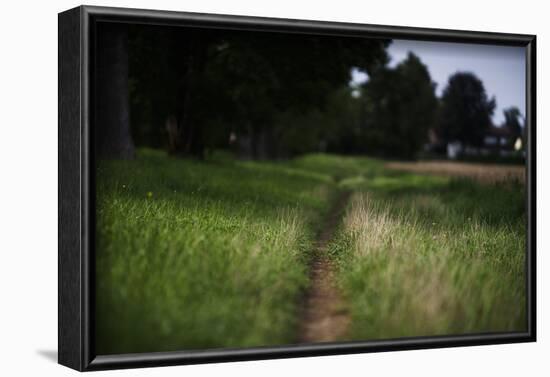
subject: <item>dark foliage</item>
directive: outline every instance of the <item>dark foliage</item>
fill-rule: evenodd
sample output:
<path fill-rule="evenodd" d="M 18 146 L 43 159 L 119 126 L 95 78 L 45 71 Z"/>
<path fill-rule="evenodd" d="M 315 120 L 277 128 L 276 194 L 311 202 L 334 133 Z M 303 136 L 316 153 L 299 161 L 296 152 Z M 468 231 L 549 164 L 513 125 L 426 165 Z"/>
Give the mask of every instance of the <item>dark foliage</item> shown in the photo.
<path fill-rule="evenodd" d="M 435 94 L 435 85 L 431 80 L 428 70 L 418 57 L 409 52 L 408 58 L 394 69 L 386 68 L 380 71 L 366 84 L 364 89 L 366 113 L 364 125 L 364 141 L 367 153 L 388 157 L 412 159 L 427 140 L 428 131 L 433 125 L 437 101 Z"/>
<path fill-rule="evenodd" d="M 133 133 L 138 145 L 158 146 L 166 145 L 172 153 L 202 157 L 210 148 L 227 148 L 231 133 L 237 135 L 240 153 L 253 158 L 273 158 L 317 149 L 321 135 L 314 129 L 321 129 L 324 124 L 299 124 L 304 115 L 327 110 L 328 103 L 349 81 L 351 68 L 356 67 L 366 72 L 373 72 L 387 62 L 385 47 L 390 41 L 357 38 L 351 39 L 324 36 L 298 35 L 176 28 L 138 26 L 130 30 L 130 85 L 133 119 Z"/>
<path fill-rule="evenodd" d="M 510 132 L 513 139 L 515 139 L 522 136 L 523 130 L 520 119 L 521 115 L 520 110 L 516 107 L 510 107 L 503 110 L 504 115 L 505 119 L 503 126 L 507 128 Z"/>
<path fill-rule="evenodd" d="M 494 98 L 489 99 L 484 88 L 482 81 L 472 73 L 466 72 L 459 72 L 450 77 L 448 84 L 443 93 L 441 104 L 441 109 L 438 131 L 440 136 L 446 142 L 459 141 L 465 145 L 480 147 L 487 130 L 492 126 L 491 117 L 495 109 L 496 103 Z"/>
<path fill-rule="evenodd" d="M 386 48 L 391 41 L 367 38 L 348 38 L 329 36 L 143 25 L 117 26 L 116 31 L 106 24 L 100 24 L 98 30 L 96 137 L 99 156 L 103 158 L 129 158 L 133 156 L 134 145 L 167 149 L 172 155 L 204 158 L 215 149 L 231 150 L 242 158 L 264 159 L 285 158 L 310 152 L 332 152 L 344 154 L 366 154 L 392 158 L 411 159 L 416 157 L 428 139 L 429 130 L 435 129 L 442 143 L 458 140 L 467 145 L 480 146 L 490 124 L 496 101 L 488 99 L 481 81 L 471 73 L 458 73 L 451 77 L 439 105 L 427 67 L 413 54 L 393 69 L 387 66 Z M 506 113 L 507 124 L 518 136 L 521 132 L 517 109 L 508 109 Z M 369 76 L 367 84 L 353 88 L 349 85 L 352 68 Z"/>

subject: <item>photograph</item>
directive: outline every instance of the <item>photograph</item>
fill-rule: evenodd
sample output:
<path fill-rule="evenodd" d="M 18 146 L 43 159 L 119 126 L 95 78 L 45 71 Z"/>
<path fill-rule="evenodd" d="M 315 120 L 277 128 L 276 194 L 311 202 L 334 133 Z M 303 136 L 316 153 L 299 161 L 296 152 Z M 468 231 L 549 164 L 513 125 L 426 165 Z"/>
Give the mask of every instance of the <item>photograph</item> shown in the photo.
<path fill-rule="evenodd" d="M 543 325 L 550 312 L 550 256 L 544 250 L 550 242 L 545 220 L 550 214 L 544 193 L 550 190 L 550 174 L 544 173 L 550 154 L 544 143 L 550 136 L 545 111 L 550 100 L 545 56 L 550 63 L 550 23 L 542 1 L 528 0 L 512 4 L 466 0 L 451 4 L 436 0 L 355 1 L 143 0 L 78 3 L 67 0 L 42 1 L 2 2 L 1 60 L 0 161 L 2 165 L 1 303 L 0 376 L 63 376 L 99 372 L 102 377 L 238 376 L 243 377 L 343 377 L 356 374 L 387 377 L 514 377 L 547 375 L 550 351 L 550 326 Z"/>
<path fill-rule="evenodd" d="M 182 25 L 98 21 L 93 31 L 90 95 L 93 202 L 93 353 L 99 355 L 235 349 L 476 335 L 525 333 L 529 331 L 527 257 L 528 219 L 527 55 L 525 46 L 434 40 L 385 38 L 378 34 L 349 35 Z"/>

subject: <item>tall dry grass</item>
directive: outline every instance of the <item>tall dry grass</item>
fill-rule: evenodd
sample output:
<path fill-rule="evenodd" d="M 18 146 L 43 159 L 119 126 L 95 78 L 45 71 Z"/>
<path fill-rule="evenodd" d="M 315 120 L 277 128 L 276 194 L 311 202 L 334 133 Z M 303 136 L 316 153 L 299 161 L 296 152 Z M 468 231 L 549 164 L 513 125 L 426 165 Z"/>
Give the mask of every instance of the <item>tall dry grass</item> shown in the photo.
<path fill-rule="evenodd" d="M 343 221 L 339 235 L 332 245 L 332 254 L 339 262 L 339 280 L 351 306 L 353 325 L 349 338 L 368 339 L 510 331 L 525 330 L 524 235 L 513 221 L 499 226 L 486 222 L 480 216 L 465 217 L 458 208 L 445 203 L 438 195 L 419 194 L 396 199 L 384 199 L 372 193 L 355 193 Z"/>
<path fill-rule="evenodd" d="M 525 166 L 515 165 L 487 164 L 449 161 L 420 161 L 418 162 L 393 162 L 385 164 L 385 168 L 401 171 L 424 174 L 430 174 L 443 176 L 469 178 L 473 179 L 479 182 L 486 183 L 506 182 L 510 181 L 525 182 L 526 176 L 526 170 Z"/>

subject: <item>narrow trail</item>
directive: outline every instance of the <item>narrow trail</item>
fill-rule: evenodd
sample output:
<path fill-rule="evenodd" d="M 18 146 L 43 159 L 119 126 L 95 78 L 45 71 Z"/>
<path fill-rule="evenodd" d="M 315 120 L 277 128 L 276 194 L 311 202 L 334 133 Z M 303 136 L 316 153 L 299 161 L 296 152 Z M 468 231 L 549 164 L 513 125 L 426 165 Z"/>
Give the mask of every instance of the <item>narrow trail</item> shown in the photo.
<path fill-rule="evenodd" d="M 350 192 L 342 192 L 331 208 L 324 225 L 316 241 L 310 266 L 310 286 L 305 295 L 299 327 L 298 343 L 311 343 L 336 341 L 345 335 L 350 319 L 339 291 L 336 286 L 334 275 L 334 268 L 327 254 L 327 247 L 334 234 L 350 196 Z"/>

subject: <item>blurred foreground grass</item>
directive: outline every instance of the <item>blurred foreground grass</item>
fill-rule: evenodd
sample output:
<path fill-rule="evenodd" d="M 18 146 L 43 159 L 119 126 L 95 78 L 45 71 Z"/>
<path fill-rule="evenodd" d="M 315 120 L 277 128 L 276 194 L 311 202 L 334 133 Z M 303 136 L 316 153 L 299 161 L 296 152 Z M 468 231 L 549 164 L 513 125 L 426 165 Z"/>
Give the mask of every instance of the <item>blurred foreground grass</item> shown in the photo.
<path fill-rule="evenodd" d="M 141 150 L 136 160 L 101 162 L 97 172 L 97 246 L 96 262 L 97 352 L 102 354 L 224 347 L 256 346 L 282 344 L 293 340 L 297 320 L 298 298 L 307 283 L 307 255 L 335 187 L 329 176 L 299 167 L 300 163 L 285 164 L 234 161 L 223 156 L 204 162 L 170 158 L 157 151 Z"/>

